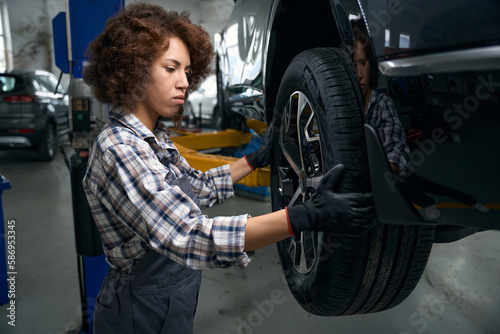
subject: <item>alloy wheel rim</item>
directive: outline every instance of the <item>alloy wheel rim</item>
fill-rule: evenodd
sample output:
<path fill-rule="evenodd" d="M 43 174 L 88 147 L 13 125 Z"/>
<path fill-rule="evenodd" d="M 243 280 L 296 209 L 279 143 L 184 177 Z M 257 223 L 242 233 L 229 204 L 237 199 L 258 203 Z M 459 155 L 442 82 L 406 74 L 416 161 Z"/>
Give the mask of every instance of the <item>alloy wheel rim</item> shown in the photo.
<path fill-rule="evenodd" d="M 303 92 L 296 91 L 291 94 L 283 111 L 283 115 L 280 129 L 279 142 L 278 175 L 280 204 L 282 208 L 300 203 L 310 198 L 319 184 L 323 174 L 321 144 L 316 113 L 308 98 Z M 294 269 L 303 275 L 312 271 L 319 255 L 317 254 L 318 232 L 304 231 L 298 236 L 284 240 L 287 252 L 291 259 Z"/>

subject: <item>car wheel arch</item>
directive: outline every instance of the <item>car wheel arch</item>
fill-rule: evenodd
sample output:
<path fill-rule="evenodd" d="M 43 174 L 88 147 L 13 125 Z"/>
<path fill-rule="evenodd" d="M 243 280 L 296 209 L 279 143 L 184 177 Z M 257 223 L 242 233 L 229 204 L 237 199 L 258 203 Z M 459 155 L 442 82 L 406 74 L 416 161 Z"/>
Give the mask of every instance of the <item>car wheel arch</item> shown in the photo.
<path fill-rule="evenodd" d="M 328 10 L 318 10 L 318 7 L 314 5 L 304 6 L 300 3 L 280 1 L 276 6 L 275 13 L 271 23 L 271 32 L 268 34 L 269 38 L 265 43 L 264 52 L 264 77 L 266 120 L 269 121 L 272 119 L 272 112 L 275 104 L 275 100 L 282 77 L 291 61 L 300 53 L 305 50 L 320 47 L 340 47 L 343 43 L 338 27 L 329 2 L 318 1 L 318 3 L 329 7 Z M 314 17 L 314 25 L 309 24 L 310 20 L 304 19 L 307 23 L 301 29 L 293 28 L 297 14 L 301 17 Z M 329 27 L 329 32 L 327 40 L 322 33 L 318 34 L 316 30 L 318 26 L 323 27 Z M 316 36 L 311 39 L 310 36 Z M 300 30 L 299 34 L 295 33 Z"/>

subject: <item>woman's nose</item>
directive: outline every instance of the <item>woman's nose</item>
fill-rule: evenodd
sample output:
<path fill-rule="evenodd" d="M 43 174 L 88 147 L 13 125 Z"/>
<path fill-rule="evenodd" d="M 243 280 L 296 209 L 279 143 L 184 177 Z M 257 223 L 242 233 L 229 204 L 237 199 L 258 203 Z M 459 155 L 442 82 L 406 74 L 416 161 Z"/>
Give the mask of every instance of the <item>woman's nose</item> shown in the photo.
<path fill-rule="evenodd" d="M 356 74 L 358 81 L 362 79 L 362 72 L 359 67 L 360 66 L 356 66 L 355 68 Z"/>
<path fill-rule="evenodd" d="M 178 79 L 177 83 L 177 87 L 181 89 L 187 89 L 189 85 L 189 81 L 186 73 L 182 73 Z"/>

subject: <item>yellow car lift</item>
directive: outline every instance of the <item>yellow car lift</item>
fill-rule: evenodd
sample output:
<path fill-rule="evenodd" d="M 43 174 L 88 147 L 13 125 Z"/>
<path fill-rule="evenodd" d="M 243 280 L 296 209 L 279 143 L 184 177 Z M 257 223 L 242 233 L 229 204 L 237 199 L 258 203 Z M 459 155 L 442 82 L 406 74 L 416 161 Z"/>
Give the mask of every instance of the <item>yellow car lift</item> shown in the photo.
<path fill-rule="evenodd" d="M 222 131 L 195 133 L 171 129 L 171 131 L 177 133 L 177 136 L 171 136 L 171 138 L 181 154 L 193 168 L 203 171 L 226 164 L 232 163 L 240 158 L 200 153 L 197 150 L 208 150 L 216 148 L 233 147 L 237 147 L 243 144 L 248 144 L 251 140 L 251 133 L 232 129 Z M 270 186 L 270 167 L 268 166 L 259 168 L 237 183 L 248 187 Z M 247 123 L 251 128 L 255 129 L 257 133 L 262 133 L 265 129 L 267 125 L 263 122 L 253 120 Z"/>

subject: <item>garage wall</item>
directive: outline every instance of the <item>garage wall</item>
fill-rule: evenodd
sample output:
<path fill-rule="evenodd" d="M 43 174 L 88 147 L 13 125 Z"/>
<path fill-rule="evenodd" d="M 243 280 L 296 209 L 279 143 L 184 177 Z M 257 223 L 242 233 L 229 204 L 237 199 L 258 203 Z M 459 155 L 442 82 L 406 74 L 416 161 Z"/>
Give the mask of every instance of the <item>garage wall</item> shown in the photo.
<path fill-rule="evenodd" d="M 9 17 L 12 42 L 12 52 L 14 59 L 14 67 L 23 68 L 42 68 L 59 75 L 60 71 L 55 65 L 52 32 L 52 19 L 60 12 L 66 10 L 65 0 L 6 0 Z M 151 0 L 146 2 L 157 4 L 169 10 L 182 11 L 186 10 L 190 12 L 192 21 L 205 27 L 211 35 L 221 30 L 231 12 L 233 4 L 233 0 Z M 68 82 L 69 78 L 64 74 L 63 84 Z M 126 4 L 134 2 L 126 0 Z"/>
<path fill-rule="evenodd" d="M 10 24 L 12 45 L 12 51 L 14 58 L 14 67 L 29 68 L 43 68 L 54 72 L 55 66 L 53 63 L 53 49 L 51 19 L 59 12 L 65 10 L 65 0 L 8 0 L 7 4 Z"/>

